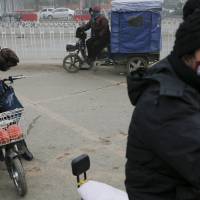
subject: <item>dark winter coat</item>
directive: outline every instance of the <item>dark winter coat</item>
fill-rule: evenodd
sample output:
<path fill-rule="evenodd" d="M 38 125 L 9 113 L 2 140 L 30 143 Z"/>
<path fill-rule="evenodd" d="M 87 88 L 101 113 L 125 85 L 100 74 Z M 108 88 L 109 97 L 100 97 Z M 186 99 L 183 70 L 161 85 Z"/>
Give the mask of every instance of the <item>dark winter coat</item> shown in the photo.
<path fill-rule="evenodd" d="M 200 200 L 200 92 L 200 78 L 188 67 L 174 55 L 170 55 L 169 57 L 159 62 L 144 74 L 139 76 L 135 73 L 132 77 L 128 77 L 128 90 L 131 103 L 136 106 L 130 125 L 127 147 L 126 182 L 126 187 L 130 200 Z"/>
<path fill-rule="evenodd" d="M 91 19 L 84 27 L 84 31 L 85 30 L 91 29 L 91 36 L 97 38 L 109 39 L 110 36 L 109 23 L 106 17 L 102 15 L 98 16 L 95 20 Z"/>

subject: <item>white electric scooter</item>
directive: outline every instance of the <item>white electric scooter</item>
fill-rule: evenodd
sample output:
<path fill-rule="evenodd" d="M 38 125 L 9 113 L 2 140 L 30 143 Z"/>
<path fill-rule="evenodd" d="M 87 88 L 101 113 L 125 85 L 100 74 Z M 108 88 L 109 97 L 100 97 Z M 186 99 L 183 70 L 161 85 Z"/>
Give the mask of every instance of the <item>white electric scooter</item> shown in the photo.
<path fill-rule="evenodd" d="M 89 156 L 84 154 L 72 160 L 72 171 L 73 175 L 77 177 L 77 180 L 78 192 L 81 197 L 81 200 L 128 200 L 128 196 L 126 192 L 122 191 L 104 183 L 99 182 L 90 180 L 87 180 L 87 176 L 86 173 L 88 169 L 89 171 L 90 165 L 90 161 Z M 83 178 L 80 178 L 81 175 L 83 175 Z"/>

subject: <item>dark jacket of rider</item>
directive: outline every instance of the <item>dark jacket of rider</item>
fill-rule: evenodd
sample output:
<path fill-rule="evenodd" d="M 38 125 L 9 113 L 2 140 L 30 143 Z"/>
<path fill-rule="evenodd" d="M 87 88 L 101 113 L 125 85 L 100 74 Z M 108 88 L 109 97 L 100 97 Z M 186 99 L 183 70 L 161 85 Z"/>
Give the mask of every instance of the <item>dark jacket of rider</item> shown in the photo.
<path fill-rule="evenodd" d="M 101 38 L 106 39 L 110 37 L 110 34 L 109 23 L 106 17 L 98 12 L 96 13 L 95 13 L 91 16 L 91 20 L 85 25 L 82 28 L 86 31 L 90 29 L 91 29 L 91 37 L 97 38 Z"/>
<path fill-rule="evenodd" d="M 198 70 L 194 70 L 188 66 L 183 60 L 183 55 L 193 57 L 200 48 L 200 41 L 199 37 L 200 31 L 200 11 L 189 17 L 186 21 L 181 24 L 176 34 L 176 39 L 173 52 L 167 57 L 145 72 L 142 71 L 135 73 L 128 77 L 128 91 L 131 102 L 135 107 L 129 129 L 127 148 L 126 180 L 125 182 L 128 195 L 130 200 L 200 200 L 200 76 Z M 199 60 L 195 60 L 195 65 L 199 67 Z"/>

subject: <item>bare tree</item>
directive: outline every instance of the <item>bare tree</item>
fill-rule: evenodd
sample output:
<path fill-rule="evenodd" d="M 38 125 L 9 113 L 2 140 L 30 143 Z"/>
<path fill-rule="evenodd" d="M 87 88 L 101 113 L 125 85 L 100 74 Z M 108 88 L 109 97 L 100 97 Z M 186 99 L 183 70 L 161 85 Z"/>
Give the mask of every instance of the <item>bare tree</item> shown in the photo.
<path fill-rule="evenodd" d="M 4 16 L 6 13 L 6 9 L 7 11 L 6 6 L 6 0 L 3 1 L 4 5 L 3 9 L 4 11 Z"/>
<path fill-rule="evenodd" d="M 35 0 L 36 10 L 37 11 L 39 11 L 40 7 L 40 0 Z"/>

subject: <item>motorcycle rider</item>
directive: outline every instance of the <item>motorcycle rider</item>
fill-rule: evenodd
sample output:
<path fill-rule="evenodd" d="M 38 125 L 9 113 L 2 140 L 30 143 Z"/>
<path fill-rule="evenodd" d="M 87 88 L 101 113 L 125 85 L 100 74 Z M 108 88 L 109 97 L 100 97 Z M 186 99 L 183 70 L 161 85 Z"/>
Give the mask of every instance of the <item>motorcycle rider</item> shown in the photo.
<path fill-rule="evenodd" d="M 200 198 L 200 110 L 200 11 L 196 11 L 187 17 L 177 30 L 175 42 L 173 50 L 171 54 L 152 67 L 145 71 L 141 70 L 134 72 L 127 77 L 128 85 L 128 93 L 132 104 L 136 107 L 133 113 L 132 119 L 130 124 L 126 155 L 127 159 L 126 168 L 126 179 L 125 183 L 127 192 L 130 200 L 199 200 Z"/>
<path fill-rule="evenodd" d="M 19 59 L 15 52 L 10 49 L 6 48 L 4 49 L 0 49 L 0 71 L 7 71 L 12 67 L 17 66 L 18 62 L 19 64 Z M 30 161 L 33 159 L 33 155 L 32 154 L 29 150 L 25 141 L 26 140 L 24 140 L 19 143 L 18 144 L 18 150 L 22 152 L 22 156 L 25 160 Z M 2 153 L 0 150 L 0 161 L 3 157 Z"/>
<path fill-rule="evenodd" d="M 84 30 L 85 31 L 91 29 L 91 38 L 89 38 L 86 42 L 86 44 L 88 52 L 88 64 L 91 65 L 95 60 L 97 56 L 101 51 L 104 48 L 109 45 L 110 40 L 110 36 L 109 23 L 107 19 L 104 15 L 101 14 L 101 10 L 100 6 L 94 6 L 89 9 L 89 12 L 91 16 L 91 20 L 85 25 L 80 28 Z"/>

